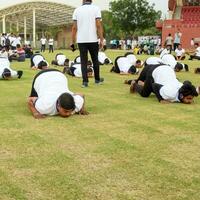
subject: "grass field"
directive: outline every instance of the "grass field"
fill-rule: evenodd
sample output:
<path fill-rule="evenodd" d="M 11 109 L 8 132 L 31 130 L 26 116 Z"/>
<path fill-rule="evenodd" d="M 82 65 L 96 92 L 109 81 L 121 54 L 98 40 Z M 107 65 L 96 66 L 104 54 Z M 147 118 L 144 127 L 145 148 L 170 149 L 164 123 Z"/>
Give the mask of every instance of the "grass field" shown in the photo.
<path fill-rule="evenodd" d="M 41 120 L 35 120 L 28 111 L 26 103 L 31 87 L 32 79 L 37 72 L 30 70 L 28 59 L 24 64 L 12 62 L 12 69 L 24 69 L 24 75 L 21 80 L 0 81 L 0 183 L 0 200 L 7 200 L 139 200 L 200 200 L 200 98 L 196 98 L 193 105 L 185 105 L 176 103 L 164 105 L 158 103 L 154 95 L 146 99 L 134 94 L 129 94 L 129 87 L 123 84 L 124 80 L 133 76 L 122 76 L 108 72 L 112 66 L 102 66 L 101 71 L 105 81 L 104 85 L 96 86 L 91 78 L 89 88 L 81 88 L 81 80 L 69 76 L 69 86 L 72 91 L 84 93 L 86 97 L 86 106 L 91 115 L 85 116 L 75 116 L 65 119 L 58 117 L 51 117 Z M 198 61 L 186 61 L 190 67 L 190 73 L 182 72 L 178 73 L 178 78 L 182 81 L 187 79 L 192 80 L 195 85 L 200 85 L 200 76 L 194 74 L 194 67 L 200 66 Z M 106 51 L 112 59 L 119 55 L 123 55 L 123 51 Z M 74 59 L 78 52 L 63 51 L 70 59 Z M 44 55 L 50 63 L 56 52 L 52 55 L 45 53 Z M 144 60 L 146 56 L 139 56 Z"/>

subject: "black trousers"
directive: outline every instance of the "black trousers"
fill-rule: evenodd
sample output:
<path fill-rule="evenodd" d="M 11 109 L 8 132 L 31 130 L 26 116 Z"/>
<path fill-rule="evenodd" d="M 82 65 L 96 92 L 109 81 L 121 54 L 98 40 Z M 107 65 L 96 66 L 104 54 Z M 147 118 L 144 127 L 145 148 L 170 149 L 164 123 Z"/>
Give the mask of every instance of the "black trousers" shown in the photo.
<path fill-rule="evenodd" d="M 154 78 L 153 80 L 152 74 L 155 69 L 161 65 L 150 65 L 148 66 L 149 65 L 145 66 L 145 67 L 140 74 L 140 75 L 136 82 L 135 88 L 138 93 L 143 97 L 149 97 L 151 93 L 152 91 L 153 93 L 153 89 L 152 85 L 154 82 Z M 139 80 L 144 82 L 144 86 L 138 85 L 137 82 L 138 80 L 139 82 Z"/>
<path fill-rule="evenodd" d="M 87 69 L 88 55 L 88 51 L 89 51 L 93 63 L 94 75 L 96 81 L 99 81 L 100 79 L 100 74 L 98 58 L 99 47 L 98 42 L 94 42 L 96 43 L 78 43 L 78 45 L 80 53 L 81 62 L 81 66 L 83 81 L 84 82 L 86 83 L 89 82 L 88 79 Z"/>
<path fill-rule="evenodd" d="M 46 46 L 47 45 L 41 45 L 41 52 L 45 52 Z"/>
<path fill-rule="evenodd" d="M 49 45 L 49 53 L 52 52 L 53 53 L 54 52 L 54 48 L 53 45 Z"/>

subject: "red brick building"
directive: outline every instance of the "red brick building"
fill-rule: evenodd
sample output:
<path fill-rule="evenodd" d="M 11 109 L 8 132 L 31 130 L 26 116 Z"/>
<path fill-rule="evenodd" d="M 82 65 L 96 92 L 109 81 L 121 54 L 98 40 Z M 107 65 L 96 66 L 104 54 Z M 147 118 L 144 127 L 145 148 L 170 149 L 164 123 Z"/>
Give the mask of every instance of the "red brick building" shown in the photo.
<path fill-rule="evenodd" d="M 168 2 L 169 14 L 169 19 L 163 21 L 163 22 L 159 21 L 156 23 L 156 27 L 160 30 L 162 31 L 162 44 L 164 44 L 165 40 L 165 39 L 169 33 L 171 33 L 173 37 L 178 28 L 182 34 L 182 37 L 181 42 L 184 48 L 189 48 L 191 39 L 194 38 L 196 42 L 200 42 L 200 0 L 169 0 Z"/>

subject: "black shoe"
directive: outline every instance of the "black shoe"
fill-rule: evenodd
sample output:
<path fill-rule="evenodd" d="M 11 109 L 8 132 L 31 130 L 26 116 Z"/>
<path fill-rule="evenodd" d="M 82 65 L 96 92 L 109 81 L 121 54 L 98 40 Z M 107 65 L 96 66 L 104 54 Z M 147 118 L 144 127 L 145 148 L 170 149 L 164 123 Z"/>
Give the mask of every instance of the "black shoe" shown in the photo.
<path fill-rule="evenodd" d="M 114 72 L 114 66 L 113 66 L 110 71 L 110 72 Z"/>
<path fill-rule="evenodd" d="M 185 64 L 184 68 L 185 66 L 185 71 L 188 72 L 189 70 L 189 69 L 188 65 Z"/>
<path fill-rule="evenodd" d="M 81 87 L 84 88 L 88 87 L 88 82 L 83 82 Z"/>
<path fill-rule="evenodd" d="M 22 77 L 23 73 L 23 71 L 17 71 L 18 79 L 20 79 Z"/>
<path fill-rule="evenodd" d="M 95 84 L 99 85 L 103 84 L 104 80 L 104 78 L 100 78 L 100 80 L 95 80 Z"/>

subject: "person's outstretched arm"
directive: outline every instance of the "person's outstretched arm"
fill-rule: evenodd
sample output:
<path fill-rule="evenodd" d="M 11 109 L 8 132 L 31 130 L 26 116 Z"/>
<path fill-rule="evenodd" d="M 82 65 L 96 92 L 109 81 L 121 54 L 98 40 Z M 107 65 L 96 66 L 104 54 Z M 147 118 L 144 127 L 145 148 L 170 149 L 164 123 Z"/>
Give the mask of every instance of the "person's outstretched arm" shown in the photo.
<path fill-rule="evenodd" d="M 28 100 L 27 104 L 28 102 L 28 107 L 32 114 L 35 119 L 40 119 L 46 117 L 40 113 L 36 110 L 35 106 L 34 106 L 37 99 L 37 97 L 30 97 L 29 96 Z"/>

